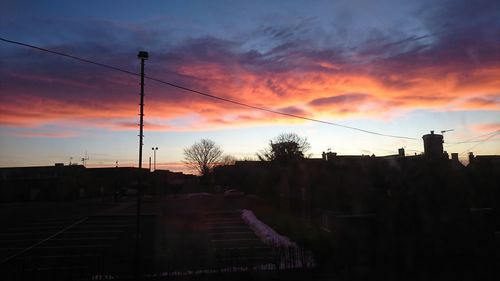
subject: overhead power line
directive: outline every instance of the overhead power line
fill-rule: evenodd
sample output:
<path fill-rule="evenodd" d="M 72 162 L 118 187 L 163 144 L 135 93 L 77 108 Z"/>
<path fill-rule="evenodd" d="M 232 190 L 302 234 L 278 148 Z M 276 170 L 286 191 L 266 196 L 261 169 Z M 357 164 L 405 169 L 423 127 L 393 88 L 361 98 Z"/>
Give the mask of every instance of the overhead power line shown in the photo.
<path fill-rule="evenodd" d="M 412 137 L 402 136 L 382 133 L 374 131 L 341 124 L 293 114 L 266 108 L 252 105 L 235 100 L 221 97 L 211 94 L 196 90 L 180 85 L 169 82 L 150 76 L 143 76 L 147 79 L 182 90 L 199 95 L 225 102 L 256 110 L 294 118 L 323 124 L 330 125 L 374 135 L 386 137 L 419 141 L 420 139 Z M 60 56 L 86 63 L 92 64 L 101 67 L 127 74 L 136 76 L 140 76 L 140 74 L 117 67 L 83 58 L 73 55 L 40 47 L 25 43 L 6 39 L 0 37 L 0 40 L 4 42 L 30 48 Z"/>
<path fill-rule="evenodd" d="M 498 134 L 500 134 L 500 131 L 496 131 L 495 133 L 486 138 L 482 140 L 478 143 L 466 150 L 460 153 L 462 154 L 466 152 L 470 152 L 473 149 L 482 144 L 490 139 L 494 137 Z"/>
<path fill-rule="evenodd" d="M 500 130 L 498 130 L 485 134 L 471 138 L 468 139 L 464 141 L 456 142 L 451 142 L 453 143 L 448 142 L 444 143 L 449 147 L 460 144 L 474 143 L 478 142 L 482 142 L 485 140 L 476 140 L 478 139 L 492 135 L 496 135 L 496 134 L 500 133 Z"/>

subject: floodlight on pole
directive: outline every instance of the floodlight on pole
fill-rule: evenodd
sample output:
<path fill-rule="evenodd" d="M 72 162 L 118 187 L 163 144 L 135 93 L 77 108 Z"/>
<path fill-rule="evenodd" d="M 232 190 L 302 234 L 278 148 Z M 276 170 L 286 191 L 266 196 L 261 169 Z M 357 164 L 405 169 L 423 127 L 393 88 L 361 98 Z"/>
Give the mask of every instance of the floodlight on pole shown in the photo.
<path fill-rule="evenodd" d="M 156 171 L 156 152 L 158 149 L 158 147 L 152 147 L 152 149 L 154 153 L 154 157 L 153 164 L 154 162 L 153 166 L 153 170 Z"/>

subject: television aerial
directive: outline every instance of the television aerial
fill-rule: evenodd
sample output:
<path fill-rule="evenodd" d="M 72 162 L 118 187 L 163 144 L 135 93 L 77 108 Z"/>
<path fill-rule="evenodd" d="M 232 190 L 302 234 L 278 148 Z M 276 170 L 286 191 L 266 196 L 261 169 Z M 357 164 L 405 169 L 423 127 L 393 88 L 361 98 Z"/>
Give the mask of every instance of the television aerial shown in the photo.
<path fill-rule="evenodd" d="M 87 161 L 89 160 L 89 158 L 86 150 L 85 152 L 85 156 L 81 158 L 81 159 L 83 166 L 85 166 Z"/>
<path fill-rule="evenodd" d="M 454 129 L 445 129 L 447 130 L 442 130 L 441 133 L 442 134 L 444 135 L 444 133 L 454 131 Z"/>

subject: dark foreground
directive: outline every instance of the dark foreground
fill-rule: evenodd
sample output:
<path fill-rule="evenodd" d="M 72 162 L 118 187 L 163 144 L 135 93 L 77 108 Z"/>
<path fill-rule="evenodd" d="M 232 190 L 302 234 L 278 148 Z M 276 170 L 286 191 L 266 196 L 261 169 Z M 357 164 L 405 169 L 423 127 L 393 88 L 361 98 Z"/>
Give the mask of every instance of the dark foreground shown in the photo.
<path fill-rule="evenodd" d="M 275 264 L 275 256 L 271 248 L 261 242 L 243 221 L 239 211 L 247 205 L 245 198 L 228 198 L 207 194 L 183 195 L 153 199 L 148 197 L 143 200 L 140 228 L 141 233 L 138 260 L 136 250 L 136 198 L 126 198 L 118 203 L 97 201 L 15 203 L 3 204 L 1 214 L 3 228 L 0 232 L 0 256 L 2 280 L 75 280 L 134 279 L 139 275 L 144 279 L 194 279 L 215 276 L 222 279 L 237 273 L 245 276 L 262 275 Z"/>
<path fill-rule="evenodd" d="M 498 256 L 484 257 L 461 257 L 453 256 L 438 262 L 424 263 L 410 271 L 399 268 L 397 261 L 392 267 L 384 260 L 348 264 L 332 259 L 332 263 L 311 268 L 285 268 L 278 266 L 276 251 L 260 241 L 241 219 L 239 210 L 246 208 L 260 208 L 255 200 L 244 197 L 227 198 L 221 195 L 199 194 L 172 196 L 154 199 L 145 197 L 143 204 L 139 253 L 140 259 L 136 260 L 135 233 L 136 229 L 135 198 L 124 199 L 117 203 L 100 201 L 48 202 L 3 204 L 0 213 L 1 222 L 0 239 L 1 280 L 133 280 L 139 274 L 142 280 L 358 280 L 373 279 L 396 280 L 493 280 L 498 273 Z"/>

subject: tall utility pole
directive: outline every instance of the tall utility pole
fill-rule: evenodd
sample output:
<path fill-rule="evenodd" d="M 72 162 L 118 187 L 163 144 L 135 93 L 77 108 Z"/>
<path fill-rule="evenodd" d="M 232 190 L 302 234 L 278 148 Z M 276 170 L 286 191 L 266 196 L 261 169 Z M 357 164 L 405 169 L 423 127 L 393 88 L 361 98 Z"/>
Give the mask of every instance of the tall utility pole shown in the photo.
<path fill-rule="evenodd" d="M 143 51 L 138 52 L 138 57 L 141 61 L 141 73 L 140 94 L 140 121 L 139 128 L 140 126 L 139 139 L 139 169 L 143 168 L 142 167 L 142 158 L 143 136 L 143 128 L 144 106 L 144 70 L 145 60 L 147 60 L 149 56 L 147 52 Z"/>
<path fill-rule="evenodd" d="M 137 198 L 136 223 L 136 238 L 135 261 L 135 270 L 136 280 L 140 280 L 140 216 L 142 189 L 142 158 L 143 136 L 143 128 L 144 106 L 144 68 L 145 62 L 149 57 L 148 52 L 141 51 L 138 53 L 138 57 L 141 61 L 141 72 L 140 95 L 140 105 L 139 144 L 139 162 Z"/>

